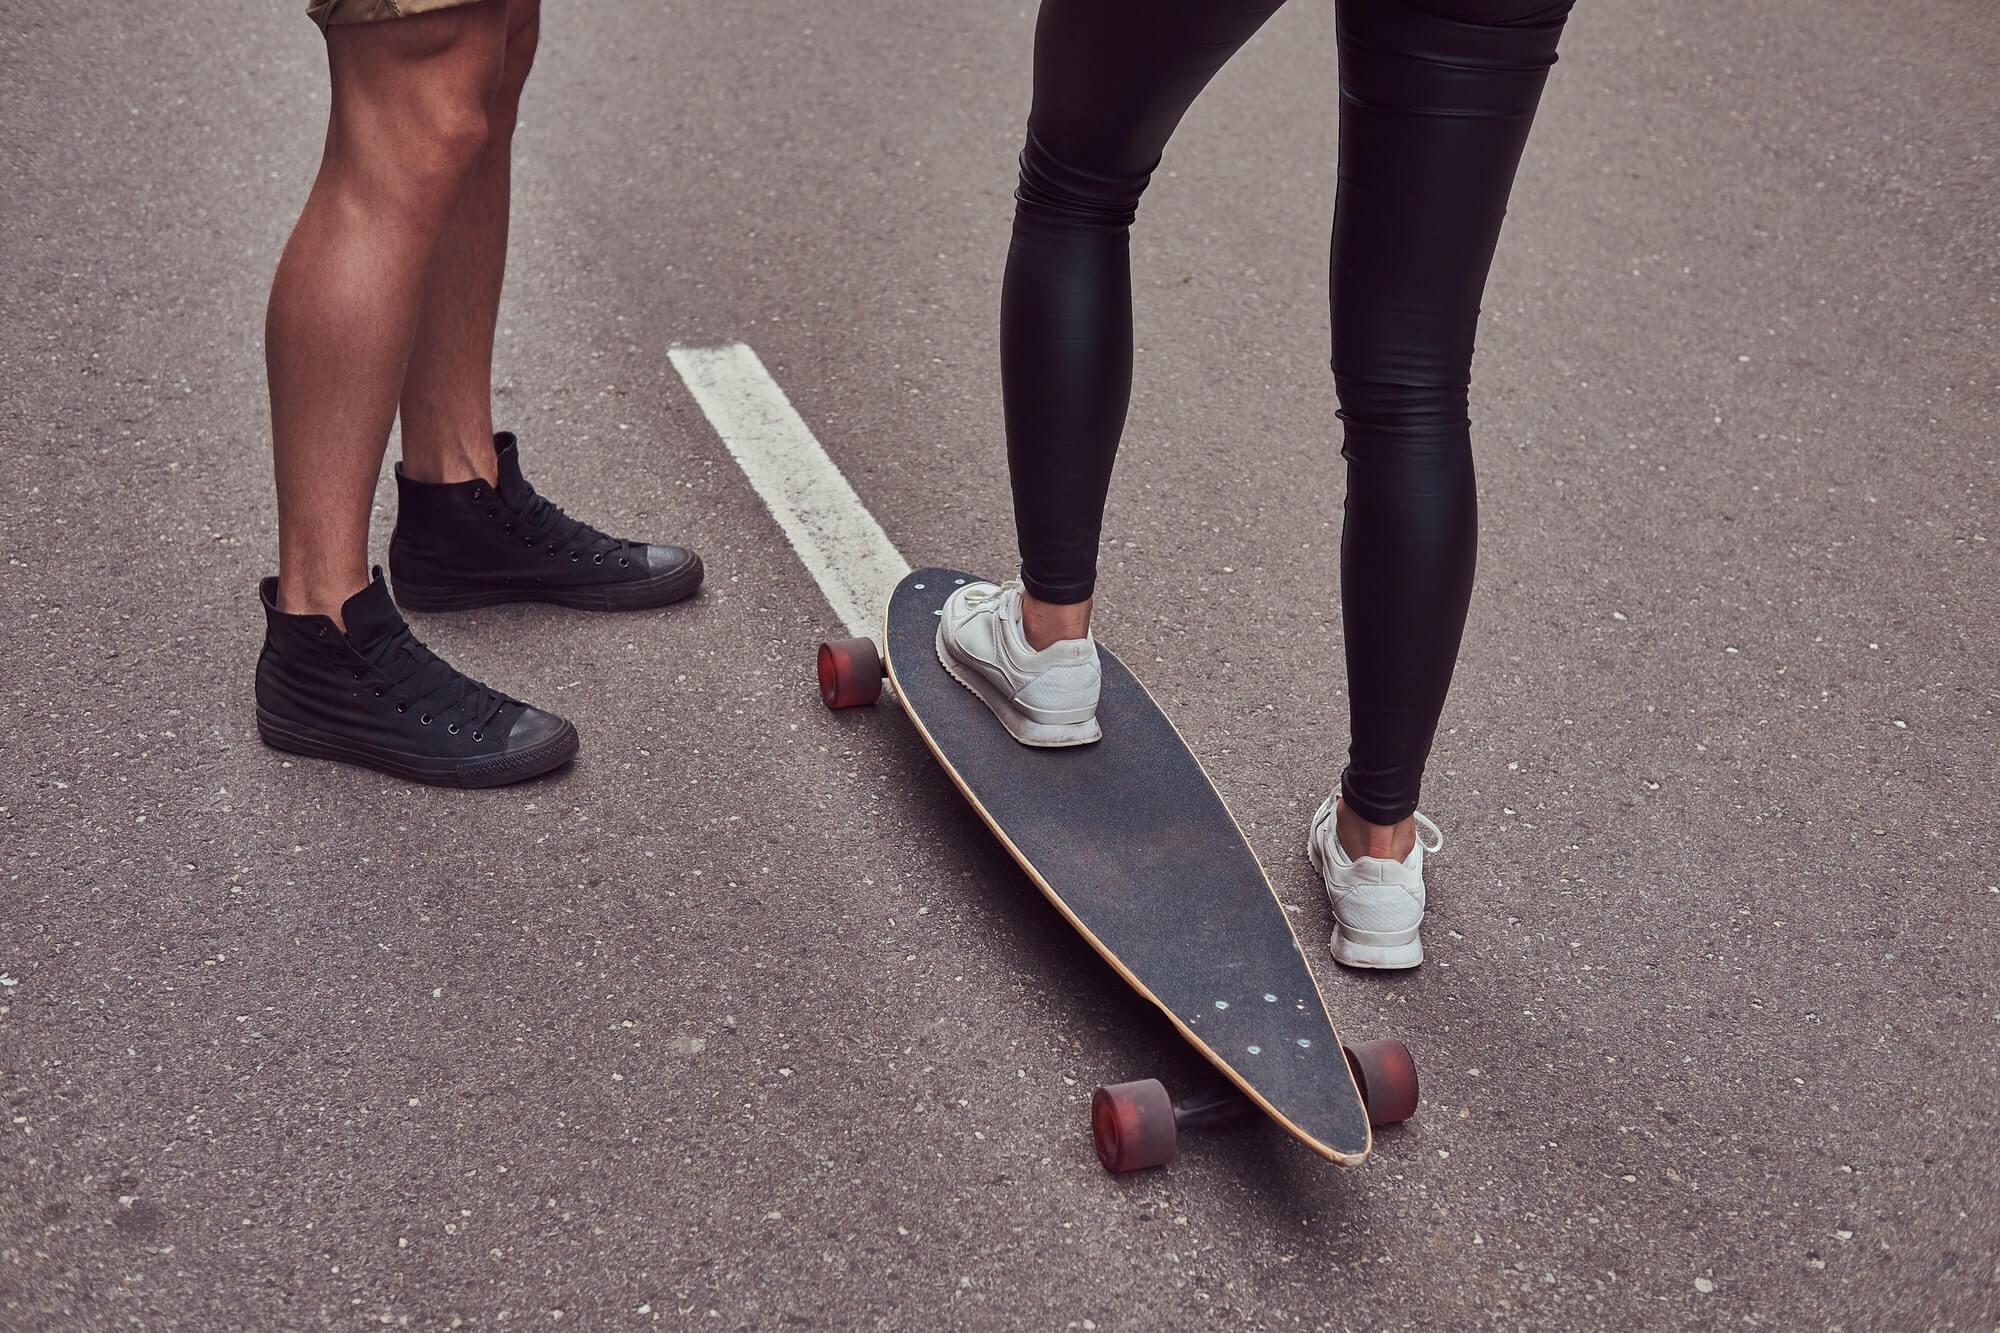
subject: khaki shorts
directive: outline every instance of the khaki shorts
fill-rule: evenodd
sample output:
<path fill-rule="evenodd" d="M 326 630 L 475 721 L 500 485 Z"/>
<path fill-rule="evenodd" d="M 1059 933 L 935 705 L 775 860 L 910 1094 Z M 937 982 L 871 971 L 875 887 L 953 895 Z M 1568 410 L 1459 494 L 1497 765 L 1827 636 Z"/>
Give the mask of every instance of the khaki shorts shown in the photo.
<path fill-rule="evenodd" d="M 475 2 L 475 0 L 308 0 L 308 15 L 324 29 L 330 25 L 367 23 L 401 18 Z"/>

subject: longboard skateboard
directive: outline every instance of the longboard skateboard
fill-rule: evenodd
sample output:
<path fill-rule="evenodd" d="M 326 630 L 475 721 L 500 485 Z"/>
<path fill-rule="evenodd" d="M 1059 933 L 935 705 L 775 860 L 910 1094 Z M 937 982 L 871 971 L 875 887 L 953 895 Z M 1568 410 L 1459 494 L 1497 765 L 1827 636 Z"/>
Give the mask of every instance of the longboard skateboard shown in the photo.
<path fill-rule="evenodd" d="M 1416 1110 L 1416 1069 L 1401 1042 L 1387 1040 L 1342 1045 L 1281 903 L 1237 824 L 1180 734 L 1130 671 L 1102 643 L 1101 741 L 1057 750 L 1016 743 L 975 694 L 943 669 L 935 642 L 943 601 L 974 575 L 931 567 L 904 578 L 886 608 L 881 645 L 863 637 L 821 644 L 818 669 L 822 698 L 829 708 L 859 707 L 879 699 L 885 675 L 927 745 L 961 792 L 1050 901 L 1121 976 L 1160 1010 L 1229 1083 L 1176 1104 L 1156 1079 L 1099 1087 L 1092 1098 L 1092 1131 L 1101 1161 L 1113 1172 L 1163 1165 L 1175 1156 L 1179 1131 L 1219 1124 L 1261 1110 L 1313 1151 L 1344 1165 L 1359 1164 L 1371 1149 L 1371 1127 L 1401 1122 Z"/>

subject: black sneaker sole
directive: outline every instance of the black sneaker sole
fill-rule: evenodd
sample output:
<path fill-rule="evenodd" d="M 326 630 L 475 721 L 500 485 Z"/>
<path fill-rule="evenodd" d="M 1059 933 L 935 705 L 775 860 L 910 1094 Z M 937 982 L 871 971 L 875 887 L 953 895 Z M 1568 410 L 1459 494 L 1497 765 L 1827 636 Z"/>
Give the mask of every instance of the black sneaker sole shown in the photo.
<path fill-rule="evenodd" d="M 655 577 L 591 585 L 499 586 L 455 585 L 432 586 L 415 585 L 391 572 L 392 589 L 396 603 L 409 610 L 424 612 L 458 611 L 516 602 L 539 602 L 575 609 L 599 611 L 630 611 L 656 608 L 684 600 L 700 588 L 705 570 L 698 555 L 683 569 Z"/>
<path fill-rule="evenodd" d="M 267 745 L 286 752 L 362 766 L 411 781 L 470 789 L 508 785 L 541 776 L 572 761 L 579 749 L 579 738 L 574 726 L 565 719 L 560 730 L 531 747 L 509 753 L 466 759 L 446 759 L 390 750 L 284 721 L 258 706 L 257 718 L 260 735 Z"/>

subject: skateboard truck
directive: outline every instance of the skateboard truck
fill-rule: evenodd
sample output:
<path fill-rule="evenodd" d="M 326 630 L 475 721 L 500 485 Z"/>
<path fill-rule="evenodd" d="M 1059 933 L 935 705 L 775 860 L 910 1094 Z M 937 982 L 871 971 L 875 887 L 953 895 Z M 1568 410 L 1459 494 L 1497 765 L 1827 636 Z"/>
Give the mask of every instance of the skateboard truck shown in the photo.
<path fill-rule="evenodd" d="M 1099 1087 L 1092 1097 L 1092 1130 L 1098 1157 L 1108 1172 L 1119 1173 L 1167 1165 L 1177 1154 L 1180 1132 L 1218 1128 L 1255 1114 L 1259 1107 L 1231 1084 L 1215 1087 L 1175 1103 L 1159 1080 L 1146 1079 Z M 1407 1120 L 1416 1111 L 1418 1086 L 1414 1061 L 1401 1041 L 1386 1039 L 1343 1045 L 1343 1051 L 1367 1109 L 1371 1126 L 1380 1128 Z"/>

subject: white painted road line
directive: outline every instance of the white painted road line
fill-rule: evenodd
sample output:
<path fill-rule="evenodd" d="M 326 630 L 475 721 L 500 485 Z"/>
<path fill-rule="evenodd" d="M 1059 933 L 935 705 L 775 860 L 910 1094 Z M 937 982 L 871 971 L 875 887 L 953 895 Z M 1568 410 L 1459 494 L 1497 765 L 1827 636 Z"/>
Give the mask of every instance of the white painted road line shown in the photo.
<path fill-rule="evenodd" d="M 911 569 L 749 346 L 741 343 L 714 349 L 671 347 L 670 360 L 820 587 L 830 605 L 851 634 L 874 636 L 891 592 Z"/>

